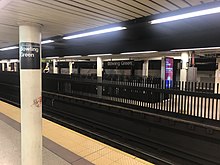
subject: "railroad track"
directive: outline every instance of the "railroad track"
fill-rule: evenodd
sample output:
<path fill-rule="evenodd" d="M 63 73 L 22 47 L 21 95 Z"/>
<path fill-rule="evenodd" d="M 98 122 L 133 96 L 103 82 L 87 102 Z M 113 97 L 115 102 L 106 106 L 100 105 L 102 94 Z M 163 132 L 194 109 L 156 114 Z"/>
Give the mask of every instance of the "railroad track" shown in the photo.
<path fill-rule="evenodd" d="M 198 154 L 188 152 L 185 150 L 164 144 L 161 142 L 136 135 L 130 132 L 107 125 L 103 123 L 97 122 L 88 118 L 82 117 L 76 114 L 68 112 L 64 109 L 60 108 L 56 109 L 57 108 L 51 108 L 56 105 L 44 107 L 45 113 L 50 115 L 50 120 L 54 120 L 52 118 L 56 116 L 55 122 L 58 122 L 63 125 L 77 131 L 92 137 L 98 140 L 126 151 L 137 156 L 145 159 L 160 165 L 167 164 L 174 164 L 195 165 L 204 164 L 202 162 L 206 162 L 205 164 L 216 164 L 215 160 L 209 159 Z M 68 99 L 73 96 L 65 96 L 68 98 L 61 100 L 58 99 L 58 95 L 64 97 L 63 95 L 57 94 L 53 97 L 57 99 L 52 101 L 54 105 L 56 101 L 64 103 L 69 101 L 69 104 L 74 104 Z M 77 104 L 81 104 L 84 108 L 85 105 L 81 99 L 77 98 Z M 88 112 L 92 105 L 86 105 Z M 72 108 L 76 110 L 76 107 Z M 94 103 L 96 101 L 91 101 Z M 95 103 L 99 104 L 98 102 Z M 123 124 L 126 125 L 126 123 Z M 141 148 L 138 147 L 141 146 Z"/>
<path fill-rule="evenodd" d="M 133 154 L 139 156 L 143 157 L 147 160 L 160 165 L 175 165 L 171 161 L 164 159 L 158 157 L 152 154 L 150 154 L 145 151 L 139 149 L 126 143 L 126 139 L 122 139 L 126 136 L 126 137 L 130 136 L 130 135 L 120 132 L 119 134 L 119 130 L 111 128 L 111 127 L 92 121 L 87 119 L 66 113 L 61 113 L 55 109 L 47 106 L 44 106 L 44 110 L 43 117 L 71 129 L 91 137 L 108 144 L 114 147 L 122 149 L 125 151 L 128 151 Z M 121 138 L 121 141 L 118 140 L 118 138 Z M 140 142 L 135 142 L 138 143 Z"/>

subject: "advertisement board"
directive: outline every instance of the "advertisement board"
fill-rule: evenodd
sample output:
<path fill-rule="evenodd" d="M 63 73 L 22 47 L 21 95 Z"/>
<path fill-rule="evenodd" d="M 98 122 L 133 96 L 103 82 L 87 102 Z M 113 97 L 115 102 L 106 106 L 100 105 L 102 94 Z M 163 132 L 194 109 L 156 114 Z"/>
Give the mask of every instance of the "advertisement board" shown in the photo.
<path fill-rule="evenodd" d="M 166 57 L 165 60 L 165 76 L 166 88 L 171 88 L 173 83 L 173 67 L 174 59 L 169 57 Z"/>

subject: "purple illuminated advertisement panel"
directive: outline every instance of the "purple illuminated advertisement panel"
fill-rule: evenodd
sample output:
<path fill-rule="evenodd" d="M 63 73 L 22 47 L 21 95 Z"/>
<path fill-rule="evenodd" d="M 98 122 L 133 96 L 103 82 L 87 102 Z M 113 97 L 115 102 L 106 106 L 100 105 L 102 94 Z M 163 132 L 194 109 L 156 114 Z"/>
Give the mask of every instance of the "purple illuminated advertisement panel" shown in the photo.
<path fill-rule="evenodd" d="M 165 60 L 165 76 L 166 88 L 171 88 L 173 83 L 173 67 L 174 59 L 169 57 L 166 57 Z"/>

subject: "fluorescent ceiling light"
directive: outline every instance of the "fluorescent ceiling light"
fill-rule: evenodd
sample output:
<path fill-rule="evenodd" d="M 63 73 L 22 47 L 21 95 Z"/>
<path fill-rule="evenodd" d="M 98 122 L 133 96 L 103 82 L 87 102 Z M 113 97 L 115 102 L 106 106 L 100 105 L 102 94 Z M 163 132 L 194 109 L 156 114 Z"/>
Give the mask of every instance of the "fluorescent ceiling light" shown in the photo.
<path fill-rule="evenodd" d="M 201 16 L 213 14 L 220 13 L 220 7 L 216 7 L 216 8 L 207 9 L 193 12 L 182 14 L 174 16 L 167 17 L 159 19 L 157 19 L 150 21 L 151 24 L 155 24 L 169 22 L 179 20 L 190 18 Z"/>
<path fill-rule="evenodd" d="M 93 55 L 87 55 L 92 57 L 93 56 L 97 57 L 102 56 L 109 56 L 113 54 L 95 54 Z"/>
<path fill-rule="evenodd" d="M 7 60 L 1 60 L 0 63 L 7 63 L 9 61 Z"/>
<path fill-rule="evenodd" d="M 74 56 L 64 56 L 64 58 L 76 58 L 83 57 L 81 55 L 78 55 Z"/>
<path fill-rule="evenodd" d="M 175 52 L 191 51 L 194 50 L 194 51 L 199 50 L 209 50 L 220 49 L 220 47 L 208 47 L 204 48 L 196 48 L 182 49 L 175 49 L 170 51 Z"/>
<path fill-rule="evenodd" d="M 100 34 L 112 32 L 117 31 L 123 30 L 128 28 L 124 27 L 122 27 L 118 26 L 120 27 L 116 27 L 100 30 L 99 30 L 91 32 L 84 33 L 68 36 L 62 38 L 67 40 L 70 39 L 71 39 L 84 37 L 89 36 Z"/>
<path fill-rule="evenodd" d="M 18 49 L 20 47 L 16 46 L 12 46 L 12 47 L 1 48 L 0 51 L 5 51 L 9 50 Z"/>
<path fill-rule="evenodd" d="M 163 58 L 161 57 L 151 57 L 153 58 L 148 58 L 148 60 L 161 60 Z"/>
<path fill-rule="evenodd" d="M 17 59 L 10 59 L 10 62 L 19 62 L 19 60 Z"/>
<path fill-rule="evenodd" d="M 79 62 L 87 61 L 89 60 L 76 60 Z"/>
<path fill-rule="evenodd" d="M 122 58 L 118 59 L 117 58 L 113 59 L 106 59 L 102 61 L 122 61 L 131 60 L 128 58 Z"/>
<path fill-rule="evenodd" d="M 131 60 L 128 58 L 125 58 L 121 59 L 111 59 L 111 61 L 122 61 Z"/>
<path fill-rule="evenodd" d="M 44 44 L 53 43 L 55 41 L 53 40 L 44 40 L 46 41 L 42 41 L 41 44 L 43 45 Z"/>
<path fill-rule="evenodd" d="M 46 59 L 56 59 L 60 57 L 56 56 L 54 57 L 46 57 Z"/>
<path fill-rule="evenodd" d="M 65 59 L 58 59 L 60 60 L 56 60 L 59 62 L 69 62 Z"/>
<path fill-rule="evenodd" d="M 159 51 L 143 51 L 141 52 L 130 52 L 120 53 L 122 55 L 137 54 L 144 54 L 155 53 Z"/>

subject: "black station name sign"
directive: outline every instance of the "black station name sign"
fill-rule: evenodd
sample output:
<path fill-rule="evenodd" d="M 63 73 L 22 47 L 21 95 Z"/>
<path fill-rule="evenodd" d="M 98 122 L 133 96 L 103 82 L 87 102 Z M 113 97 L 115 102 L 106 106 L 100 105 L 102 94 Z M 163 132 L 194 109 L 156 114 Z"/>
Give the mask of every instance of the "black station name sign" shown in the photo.
<path fill-rule="evenodd" d="M 110 61 L 104 62 L 104 68 L 109 69 L 114 69 L 112 68 L 121 69 L 129 69 L 134 65 L 134 61 L 128 60 L 126 61 Z"/>
<path fill-rule="evenodd" d="M 40 44 L 28 42 L 21 42 L 20 45 L 20 55 L 21 69 L 40 69 Z"/>

